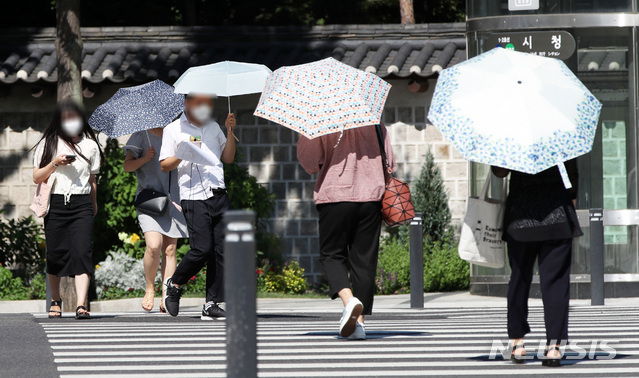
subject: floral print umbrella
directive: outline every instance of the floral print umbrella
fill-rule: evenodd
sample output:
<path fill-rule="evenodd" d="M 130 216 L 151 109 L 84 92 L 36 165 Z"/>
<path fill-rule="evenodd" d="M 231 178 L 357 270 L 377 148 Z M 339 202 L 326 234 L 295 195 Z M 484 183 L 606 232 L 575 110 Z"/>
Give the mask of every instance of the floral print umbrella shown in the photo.
<path fill-rule="evenodd" d="M 538 173 L 553 166 L 558 166 L 566 187 L 572 187 L 563 163 L 591 151 L 602 105 L 561 60 L 497 48 L 469 60 L 444 70 L 440 74 L 427 118 L 451 141 L 464 157 L 472 161 L 501 167 L 532 174 Z"/>
<path fill-rule="evenodd" d="M 137 132 L 159 127 L 164 127 L 175 119 L 184 109 L 184 95 L 175 94 L 173 87 L 159 80 L 148 83 L 131 87 L 120 88 L 109 100 L 96 109 L 89 119 L 89 124 L 94 130 L 102 132 L 111 138 L 115 138 Z"/>
<path fill-rule="evenodd" d="M 391 85 L 375 75 L 353 68 L 330 57 L 319 61 L 300 65 L 283 67 L 273 72 L 268 79 L 254 114 L 289 128 L 311 139 L 319 136 L 352 128 L 376 124 L 380 122 L 381 116 Z"/>

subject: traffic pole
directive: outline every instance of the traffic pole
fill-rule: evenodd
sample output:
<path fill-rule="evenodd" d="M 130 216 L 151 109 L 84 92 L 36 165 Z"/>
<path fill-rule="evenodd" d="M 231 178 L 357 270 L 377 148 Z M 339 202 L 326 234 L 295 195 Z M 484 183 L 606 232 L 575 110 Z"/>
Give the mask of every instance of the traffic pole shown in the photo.
<path fill-rule="evenodd" d="M 424 264 L 423 259 L 424 255 L 423 246 L 423 214 L 420 212 L 416 212 L 415 217 L 411 220 L 409 230 L 410 228 L 410 302 L 411 308 L 424 308 Z"/>
<path fill-rule="evenodd" d="M 590 274 L 591 278 L 590 282 L 591 292 L 591 305 L 604 305 L 604 249 L 604 236 L 603 213 L 603 209 L 590 209 L 589 217 L 590 225 Z"/>
<path fill-rule="evenodd" d="M 256 248 L 254 223 L 256 214 L 252 211 L 238 210 L 236 211 L 227 211 L 224 215 L 225 228 L 224 275 L 226 310 L 227 315 L 226 324 L 226 342 L 227 378 L 248 378 L 257 377 L 256 296 Z"/>

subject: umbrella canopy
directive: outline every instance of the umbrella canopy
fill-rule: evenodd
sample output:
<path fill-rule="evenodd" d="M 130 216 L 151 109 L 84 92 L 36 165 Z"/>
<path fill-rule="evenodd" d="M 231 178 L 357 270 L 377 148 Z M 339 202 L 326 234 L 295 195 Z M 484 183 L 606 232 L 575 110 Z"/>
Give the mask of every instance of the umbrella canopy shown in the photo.
<path fill-rule="evenodd" d="M 203 94 L 227 97 L 239 95 L 258 93 L 262 92 L 267 78 L 272 72 L 269 68 L 263 65 L 230 61 L 225 61 L 208 65 L 193 67 L 189 68 L 174 84 L 175 89 L 175 93 L 187 94 L 192 93 Z"/>
<path fill-rule="evenodd" d="M 445 70 L 440 73 L 428 116 L 429 120 L 447 136 L 464 157 L 472 161 L 493 165 L 532 174 L 538 173 L 553 166 L 558 166 L 566 187 L 571 187 L 563 162 L 587 153 L 591 150 L 602 105 L 561 60 L 497 48 Z"/>
<path fill-rule="evenodd" d="M 375 75 L 356 69 L 331 58 L 327 58 L 316 62 L 294 66 L 283 67 L 277 70 L 269 77 L 254 114 L 258 116 L 290 128 L 310 138 L 361 126 L 373 125 L 380 122 L 381 116 L 391 85 Z"/>
<path fill-rule="evenodd" d="M 96 109 L 89 119 L 89 123 L 92 128 L 105 134 L 111 138 L 115 138 L 141 131 L 164 126 L 173 121 L 184 109 L 184 96 L 175 94 L 171 86 L 159 80 L 156 80 L 147 84 L 119 89 L 109 100 Z"/>

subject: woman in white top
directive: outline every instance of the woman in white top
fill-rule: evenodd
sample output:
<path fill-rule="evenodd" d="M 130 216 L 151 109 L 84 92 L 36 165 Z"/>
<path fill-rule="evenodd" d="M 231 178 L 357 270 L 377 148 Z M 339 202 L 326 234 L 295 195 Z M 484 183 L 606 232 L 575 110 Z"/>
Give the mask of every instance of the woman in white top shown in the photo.
<path fill-rule="evenodd" d="M 66 100 L 58 105 L 51 123 L 46 129 L 42 138 L 35 148 L 33 181 L 37 184 L 53 180 L 48 214 L 44 217 L 44 224 L 46 243 L 46 269 L 52 293 L 52 301 L 48 317 L 61 318 L 61 302 L 59 290 L 60 277 L 70 276 L 75 278 L 75 285 L 77 298 L 76 319 L 87 319 L 91 317 L 85 305 L 92 270 L 92 236 L 94 217 L 97 211 L 95 174 L 98 174 L 103 155 L 95 135 L 89 125 L 82 109 L 74 101 Z"/>

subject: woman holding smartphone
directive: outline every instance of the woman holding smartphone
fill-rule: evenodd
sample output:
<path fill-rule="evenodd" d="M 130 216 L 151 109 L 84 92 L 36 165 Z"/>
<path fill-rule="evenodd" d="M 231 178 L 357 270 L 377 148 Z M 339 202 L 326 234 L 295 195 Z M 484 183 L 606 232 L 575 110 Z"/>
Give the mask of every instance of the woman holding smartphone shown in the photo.
<path fill-rule="evenodd" d="M 146 292 L 142 302 L 142 308 L 147 311 L 151 311 L 154 305 L 155 279 L 158 269 L 161 265 L 162 280 L 173 275 L 177 265 L 176 254 L 177 238 L 184 238 L 188 236 L 184 217 L 177 207 L 169 203 L 168 208 L 163 215 L 153 215 L 144 213 L 138 210 L 138 221 L 143 232 L 146 244 L 144 259 L 146 286 Z M 176 172 L 172 171 L 167 173 L 162 172 L 157 156 L 162 144 L 163 128 L 155 128 L 150 130 L 138 132 L 132 135 L 124 148 L 126 155 L 124 162 L 124 171 L 129 172 L 135 171 L 138 183 L 137 194 L 146 188 L 165 194 L 169 194 L 173 202 L 179 202 L 178 178 Z M 161 301 L 160 312 L 166 312 Z"/>
<path fill-rule="evenodd" d="M 76 319 L 89 319 L 90 315 L 85 305 L 92 270 L 92 237 L 94 217 L 97 212 L 96 189 L 95 175 L 99 170 L 103 155 L 93 130 L 89 126 L 85 114 L 78 104 L 71 100 L 64 100 L 56 108 L 52 121 L 35 147 L 33 180 L 37 184 L 44 182 L 52 183 L 52 187 L 48 213 L 44 219 L 44 226 L 46 242 L 46 270 L 53 297 L 49 313 L 49 318 L 59 318 L 62 314 L 60 291 L 60 277 L 75 277 L 75 284 L 77 300 Z"/>

